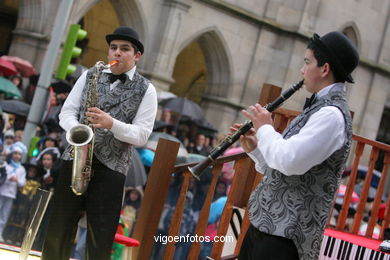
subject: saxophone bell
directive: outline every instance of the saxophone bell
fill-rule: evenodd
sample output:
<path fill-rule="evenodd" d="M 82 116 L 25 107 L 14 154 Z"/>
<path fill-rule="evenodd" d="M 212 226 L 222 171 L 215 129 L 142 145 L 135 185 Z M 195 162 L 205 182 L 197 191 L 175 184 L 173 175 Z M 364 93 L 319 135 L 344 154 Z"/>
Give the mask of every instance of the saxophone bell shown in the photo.
<path fill-rule="evenodd" d="M 93 146 L 94 137 L 93 130 L 87 125 L 80 124 L 73 127 L 68 131 L 66 135 L 66 139 L 69 144 L 73 146 L 73 158 L 72 175 L 71 188 L 74 194 L 78 195 L 82 195 L 86 190 L 90 179 L 92 174 L 91 164 L 92 158 L 90 158 Z"/>
<path fill-rule="evenodd" d="M 82 124 L 78 124 L 70 129 L 66 134 L 66 139 L 69 144 L 75 146 L 75 147 L 79 146 L 83 146 L 87 144 L 92 140 L 93 136 L 93 132 L 92 128 L 86 125 Z"/>

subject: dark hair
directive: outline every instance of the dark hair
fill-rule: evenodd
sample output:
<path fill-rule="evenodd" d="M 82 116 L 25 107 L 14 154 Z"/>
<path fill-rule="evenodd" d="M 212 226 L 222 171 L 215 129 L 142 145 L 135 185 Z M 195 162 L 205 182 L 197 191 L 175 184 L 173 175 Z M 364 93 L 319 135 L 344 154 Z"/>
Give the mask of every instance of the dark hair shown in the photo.
<path fill-rule="evenodd" d="M 131 43 L 132 46 L 134 50 L 134 54 L 138 53 L 140 50 L 139 49 L 135 44 Z"/>
<path fill-rule="evenodd" d="M 331 63 L 330 64 L 329 58 L 327 55 L 319 45 L 315 44 L 313 40 L 311 39 L 308 44 L 307 47 L 309 49 L 313 51 L 313 54 L 317 61 L 317 66 L 320 67 L 327 63 L 330 65 L 330 68 L 335 78 L 335 82 L 345 82 L 345 79 L 338 74 L 337 71 Z"/>

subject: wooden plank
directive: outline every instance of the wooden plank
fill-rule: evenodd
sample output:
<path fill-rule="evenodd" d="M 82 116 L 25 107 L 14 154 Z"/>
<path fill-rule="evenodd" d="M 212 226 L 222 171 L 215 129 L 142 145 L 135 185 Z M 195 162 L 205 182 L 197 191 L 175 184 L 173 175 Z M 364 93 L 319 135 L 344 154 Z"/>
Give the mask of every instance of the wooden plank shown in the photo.
<path fill-rule="evenodd" d="M 362 192 L 361 192 L 356 214 L 355 215 L 354 220 L 352 226 L 352 232 L 353 234 L 357 234 L 359 230 L 363 216 L 363 214 L 366 204 L 373 174 L 374 166 L 379 154 L 379 149 L 375 147 L 372 147 L 372 150 L 370 156 L 370 160 L 368 170 L 366 174 L 363 186 Z"/>
<path fill-rule="evenodd" d="M 388 168 L 388 158 L 387 159 L 385 158 L 384 166 L 382 171 L 380 180 L 377 189 L 372 207 L 370 215 L 370 217 L 365 235 L 371 237 L 373 233 L 374 228 L 377 223 L 380 203 L 381 204 L 384 187 L 386 180 Z M 389 157 L 387 152 L 386 157 Z"/>
<path fill-rule="evenodd" d="M 234 200 L 233 195 L 236 188 L 238 184 L 237 178 L 233 178 L 233 181 L 231 185 L 231 190 L 229 194 L 222 214 L 220 220 L 217 232 L 217 236 L 219 237 L 226 236 L 227 231 L 230 224 L 230 221 L 232 216 L 233 204 Z M 211 254 L 211 257 L 215 259 L 220 258 L 223 250 L 224 242 L 218 241 L 219 242 L 214 242 Z M 234 169 L 236 173 L 244 172 L 243 171 L 244 169 L 248 167 L 248 161 L 246 160 L 238 160 L 234 165 Z"/>
<path fill-rule="evenodd" d="M 194 235 L 198 237 L 200 236 L 204 236 L 208 223 L 209 216 L 210 212 L 210 209 L 214 194 L 217 182 L 220 175 L 223 164 L 219 164 L 215 166 L 214 166 L 212 170 L 213 177 L 207 193 L 207 195 L 199 215 L 198 222 L 195 230 Z M 186 259 L 190 259 L 197 260 L 199 257 L 201 246 L 201 244 L 197 241 L 195 241 L 191 246 L 188 258 Z"/>
<path fill-rule="evenodd" d="M 149 173 L 144 195 L 135 227 L 133 237 L 140 242 L 140 246 L 128 251 L 132 253 L 132 259 L 150 259 L 154 241 L 154 237 L 157 231 L 159 221 L 168 192 L 170 184 L 171 175 L 176 159 L 177 154 L 179 147 L 179 143 L 164 139 L 160 139 L 158 143 L 153 163 Z"/>
<path fill-rule="evenodd" d="M 282 88 L 279 87 L 271 84 L 265 83 L 262 88 L 261 91 L 259 100 L 259 104 L 263 106 L 268 105 L 266 104 L 270 103 L 278 97 L 279 97 L 282 91 Z"/>
<path fill-rule="evenodd" d="M 185 171 L 187 172 L 184 172 L 184 178 L 175 210 L 173 214 L 168 234 L 169 237 L 175 237 L 179 235 L 184 208 L 185 207 L 186 195 L 192 175 L 189 171 Z M 165 248 L 164 253 L 163 259 L 168 260 L 173 259 L 175 250 L 175 241 L 170 241 L 172 242 L 168 242 Z"/>
<path fill-rule="evenodd" d="M 349 182 L 345 193 L 342 207 L 339 214 L 336 226 L 336 229 L 340 230 L 344 230 L 346 224 L 346 220 L 348 215 L 348 212 L 353 192 L 356 179 L 358 167 L 360 160 L 361 156 L 362 156 L 365 144 L 362 142 L 358 142 L 356 146 L 355 153 L 355 157 L 351 173 L 349 177 Z"/>

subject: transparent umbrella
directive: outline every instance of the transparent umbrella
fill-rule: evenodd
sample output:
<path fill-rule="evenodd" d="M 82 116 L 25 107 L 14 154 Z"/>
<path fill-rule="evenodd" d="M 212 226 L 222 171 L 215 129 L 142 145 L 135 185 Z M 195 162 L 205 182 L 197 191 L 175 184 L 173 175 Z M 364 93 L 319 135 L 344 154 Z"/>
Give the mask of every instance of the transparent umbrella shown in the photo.
<path fill-rule="evenodd" d="M 192 119 L 193 120 L 204 120 L 204 117 L 203 112 L 200 106 L 194 102 L 182 97 L 174 97 L 176 98 L 171 98 L 165 99 L 159 102 L 159 105 L 164 108 L 178 113 L 182 116 L 186 116 Z"/>
<path fill-rule="evenodd" d="M 131 187 L 142 186 L 146 183 L 147 177 L 147 175 L 144 166 L 140 157 L 139 154 L 136 149 L 133 149 L 131 160 L 130 168 L 126 176 L 125 185 L 127 187 Z"/>
<path fill-rule="evenodd" d="M 187 157 L 188 153 L 183 143 L 177 138 L 171 135 L 161 132 L 152 132 L 145 146 L 144 147 L 149 149 L 153 151 L 155 151 L 157 147 L 158 141 L 161 138 L 167 139 L 173 141 L 178 142 L 180 145 L 178 153 L 178 156 L 182 156 Z"/>

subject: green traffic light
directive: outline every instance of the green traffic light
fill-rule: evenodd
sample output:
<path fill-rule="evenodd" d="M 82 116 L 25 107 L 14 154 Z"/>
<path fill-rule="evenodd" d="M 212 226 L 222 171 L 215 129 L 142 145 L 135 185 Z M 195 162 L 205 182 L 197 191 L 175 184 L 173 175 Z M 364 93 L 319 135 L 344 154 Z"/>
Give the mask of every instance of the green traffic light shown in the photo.
<path fill-rule="evenodd" d="M 87 34 L 86 30 L 82 30 L 78 24 L 72 24 L 69 29 L 67 37 L 65 41 L 60 61 L 57 70 L 56 74 L 56 78 L 61 79 L 65 79 L 67 75 L 73 74 L 75 70 L 75 66 L 71 65 L 70 64 L 71 59 L 80 56 L 82 52 L 81 48 L 76 47 L 76 42 L 85 38 Z"/>

